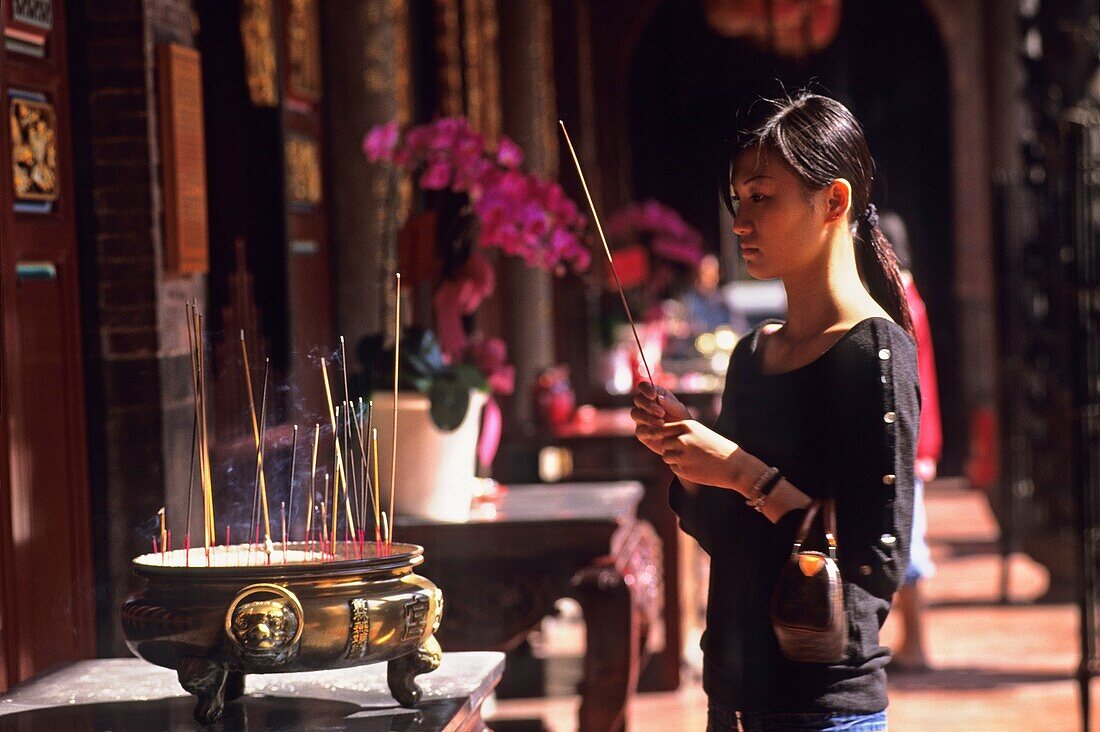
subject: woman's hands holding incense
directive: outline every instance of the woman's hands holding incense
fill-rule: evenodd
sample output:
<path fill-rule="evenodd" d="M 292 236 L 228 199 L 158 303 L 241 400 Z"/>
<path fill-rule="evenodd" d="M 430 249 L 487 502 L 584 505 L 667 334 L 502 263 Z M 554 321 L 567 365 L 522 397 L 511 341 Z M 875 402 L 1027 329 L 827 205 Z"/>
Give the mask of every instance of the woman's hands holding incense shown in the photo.
<path fill-rule="evenodd" d="M 660 450 L 663 460 L 682 481 L 726 488 L 735 488 L 741 471 L 741 458 L 746 457 L 737 444 L 694 420 L 688 419 L 682 421 L 668 422 L 658 431 Z"/>
<path fill-rule="evenodd" d="M 693 419 L 687 407 L 666 388 L 642 382 L 635 393 L 631 416 L 636 424 L 635 434 L 639 441 L 662 458 L 690 491 L 698 484 L 730 488 L 734 487 L 744 453 L 736 444 Z"/>
<path fill-rule="evenodd" d="M 635 435 L 640 442 L 657 454 L 663 455 L 662 437 L 661 430 L 667 422 L 678 422 L 691 419 L 691 415 L 686 406 L 675 397 L 668 389 L 645 382 L 641 382 L 634 396 L 634 407 L 631 411 L 631 417 L 636 423 Z"/>

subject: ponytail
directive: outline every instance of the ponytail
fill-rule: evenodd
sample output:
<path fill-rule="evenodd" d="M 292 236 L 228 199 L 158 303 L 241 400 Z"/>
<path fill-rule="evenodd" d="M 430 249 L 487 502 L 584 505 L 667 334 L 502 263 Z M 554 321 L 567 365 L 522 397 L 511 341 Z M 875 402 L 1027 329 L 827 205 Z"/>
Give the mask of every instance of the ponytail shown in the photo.
<path fill-rule="evenodd" d="M 911 335 L 915 336 L 913 324 L 897 259 L 892 246 L 879 227 L 876 207 L 869 203 L 864 212 L 857 217 L 856 250 L 857 265 L 871 295 L 895 321 Z"/>

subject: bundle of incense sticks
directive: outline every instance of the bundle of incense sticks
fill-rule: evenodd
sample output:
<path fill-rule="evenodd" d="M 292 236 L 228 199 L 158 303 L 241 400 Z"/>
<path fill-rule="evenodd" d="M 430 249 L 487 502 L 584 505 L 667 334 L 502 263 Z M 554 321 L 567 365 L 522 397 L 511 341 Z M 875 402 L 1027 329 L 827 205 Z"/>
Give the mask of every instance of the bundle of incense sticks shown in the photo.
<path fill-rule="evenodd" d="M 208 560 L 211 545 L 215 542 L 213 488 L 209 456 L 209 445 L 206 410 L 205 355 L 202 323 L 203 319 L 194 302 L 187 302 L 185 306 L 192 370 L 192 382 L 194 398 L 194 413 L 192 451 L 185 544 L 189 561 L 191 517 L 196 459 L 203 502 L 203 524 L 204 546 Z"/>
<path fill-rule="evenodd" d="M 317 493 L 318 460 L 322 436 L 321 423 L 315 423 L 310 446 L 309 491 L 296 493 L 298 501 L 305 504 L 300 550 L 291 548 L 296 545 L 295 528 L 295 490 L 299 426 L 294 424 L 286 499 L 279 502 L 280 538 L 278 549 L 272 539 L 266 464 L 270 363 L 266 358 L 258 408 L 245 332 L 240 330 L 240 352 L 256 458 L 252 507 L 245 544 L 233 547 L 231 526 L 225 525 L 225 542 L 217 562 L 221 566 L 240 564 L 271 563 L 276 553 L 281 561 L 328 561 L 366 556 L 367 527 L 371 524 L 376 555 L 391 552 L 396 485 L 397 417 L 400 352 L 400 327 L 401 275 L 395 274 L 394 414 L 388 510 L 383 510 L 383 495 L 379 478 L 378 435 L 372 401 L 351 399 L 345 341 L 341 336 L 338 349 L 344 399 L 335 403 L 327 358 L 321 358 L 320 367 L 333 443 L 331 472 L 326 468 L 321 493 Z M 183 560 L 190 567 L 192 545 L 190 531 L 196 481 L 199 485 L 203 508 L 203 548 L 207 567 L 215 562 L 210 550 L 217 548 L 206 398 L 206 356 L 203 335 L 203 318 L 194 302 L 187 302 L 185 312 L 191 358 L 194 401 L 190 472 Z M 158 513 L 158 531 L 151 541 L 162 562 L 171 550 L 171 531 L 167 526 L 167 511 L 162 507 Z M 343 516 L 344 552 L 338 553 L 341 512 Z"/>

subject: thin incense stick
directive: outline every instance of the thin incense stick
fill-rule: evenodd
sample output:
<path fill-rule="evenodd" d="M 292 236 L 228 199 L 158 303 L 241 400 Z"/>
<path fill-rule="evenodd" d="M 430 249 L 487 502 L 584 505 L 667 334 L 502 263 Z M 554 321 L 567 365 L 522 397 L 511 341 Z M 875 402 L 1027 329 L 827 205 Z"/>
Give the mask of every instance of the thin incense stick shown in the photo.
<path fill-rule="evenodd" d="M 257 450 L 258 460 L 261 453 L 260 446 L 261 437 L 257 419 L 257 414 L 254 396 L 254 391 L 244 329 L 240 329 L 240 344 L 243 367 L 249 400 L 249 406 L 255 446 Z M 268 511 L 266 484 L 266 479 L 262 470 L 260 471 L 258 488 L 262 501 L 265 525 L 265 539 L 270 539 L 270 521 Z M 266 387 L 267 371 L 269 359 L 265 359 L 265 391 Z"/>
<path fill-rule="evenodd" d="M 321 361 L 323 381 L 326 395 L 327 404 L 330 416 L 330 422 L 334 437 L 335 449 L 334 461 L 335 465 L 335 472 L 333 476 L 333 501 L 331 505 L 333 510 L 331 534 L 334 547 L 337 533 L 337 523 L 339 512 L 339 490 L 343 461 L 338 432 L 338 424 L 332 399 L 331 389 L 327 369 L 327 359 L 322 357 Z M 346 488 L 346 475 L 345 477 L 345 490 Z"/>
<path fill-rule="evenodd" d="M 293 509 L 294 482 L 296 463 L 296 458 L 298 435 L 298 425 L 294 423 L 293 428 L 292 446 L 289 481 L 289 489 L 288 498 L 286 504 L 288 508 L 285 521 L 288 526 L 292 525 Z M 286 542 L 286 531 L 284 528 L 284 546 Z"/>
<path fill-rule="evenodd" d="M 376 542 L 380 542 L 381 538 L 380 489 L 378 461 L 378 441 L 377 428 L 372 428 L 371 441 L 372 439 L 372 455 L 373 485 L 375 532 Z"/>
<path fill-rule="evenodd" d="M 358 398 L 358 413 L 357 432 L 360 449 L 360 482 L 362 494 L 361 505 L 362 515 L 360 521 L 360 531 L 364 530 L 369 510 L 367 502 L 369 496 L 368 473 L 368 456 L 366 447 L 365 414 L 363 397 Z"/>
<path fill-rule="evenodd" d="M 628 304 L 611 255 L 593 200 L 591 196 L 578 158 L 563 120 L 558 120 L 573 160 L 579 177 L 613 276 L 625 311 L 638 347 L 640 356 L 651 384 L 653 384 L 653 378 Z"/>
<path fill-rule="evenodd" d="M 399 362 L 401 323 L 400 313 L 401 299 L 401 273 L 396 272 L 395 325 L 394 371 L 393 380 L 393 406 L 390 489 L 389 514 L 392 520 L 394 508 L 396 481 L 396 470 L 398 427 L 398 400 Z M 392 542 L 392 537 L 387 531 L 387 543 Z"/>
<path fill-rule="evenodd" d="M 204 530 L 205 546 L 208 564 L 210 560 L 209 548 L 212 543 L 216 543 L 212 491 L 213 487 L 210 464 L 206 404 L 205 381 L 205 354 L 202 323 L 203 319 L 202 315 L 197 313 L 197 307 L 194 312 L 196 317 L 196 326 L 195 330 L 197 339 L 199 395 L 201 416 L 200 420 L 201 452 L 202 479 L 205 487 L 204 498 L 204 515 L 205 523 Z"/>
<path fill-rule="evenodd" d="M 352 403 L 347 399 L 343 404 L 344 408 L 344 443 L 347 449 L 344 456 L 345 460 L 344 470 L 346 479 L 348 480 L 347 493 L 350 499 L 356 524 L 358 524 L 360 515 L 357 474 L 352 466 L 355 450 L 355 444 L 352 427 L 355 419 L 349 415 L 353 409 Z"/>
<path fill-rule="evenodd" d="M 266 418 L 267 396 L 269 376 L 269 361 L 265 358 L 265 366 L 260 415 L 259 425 L 260 429 L 260 437 L 257 455 L 257 462 L 254 494 L 254 507 L 256 502 L 255 497 L 258 493 L 261 500 L 265 530 L 263 551 L 270 553 L 273 548 L 270 533 L 270 522 L 266 495 L 260 489 L 263 483 L 266 430 Z M 253 535 L 258 534 L 258 526 L 253 531 Z"/>
<path fill-rule="evenodd" d="M 196 460 L 198 456 L 199 422 L 199 414 L 197 364 L 197 358 L 195 342 L 195 336 L 193 328 L 194 323 L 191 311 L 194 306 L 189 300 L 185 305 L 185 317 L 187 328 L 192 371 L 192 382 L 194 409 L 188 496 L 184 541 L 185 549 L 185 560 L 188 567 L 189 565 L 190 536 L 192 523 L 192 511 L 195 482 Z"/>
<path fill-rule="evenodd" d="M 315 430 L 312 440 L 312 452 L 310 482 L 310 491 L 308 501 L 308 507 L 306 529 L 306 541 L 312 541 L 312 536 L 311 532 L 314 510 L 317 455 L 319 439 L 319 423 L 315 423 Z"/>
<path fill-rule="evenodd" d="M 335 543 L 337 535 L 337 528 L 339 512 L 339 499 L 341 468 L 341 454 L 338 448 L 339 444 L 338 435 L 334 428 L 334 437 L 336 449 L 334 449 L 332 481 L 333 493 L 328 505 L 330 506 L 332 511 L 331 518 L 331 535 L 330 533 L 332 551 L 335 555 Z M 326 524 L 326 531 L 329 531 Z"/>
<path fill-rule="evenodd" d="M 354 472 L 351 468 L 351 462 L 354 452 L 354 444 L 350 442 L 351 438 L 350 414 L 351 406 L 348 384 L 346 348 L 344 336 L 340 335 L 339 339 L 341 359 L 341 372 L 344 390 L 344 442 L 348 452 L 344 456 L 344 466 L 345 492 L 351 491 L 351 498 L 357 499 L 357 489 Z M 354 525 L 349 529 L 354 533 Z"/>

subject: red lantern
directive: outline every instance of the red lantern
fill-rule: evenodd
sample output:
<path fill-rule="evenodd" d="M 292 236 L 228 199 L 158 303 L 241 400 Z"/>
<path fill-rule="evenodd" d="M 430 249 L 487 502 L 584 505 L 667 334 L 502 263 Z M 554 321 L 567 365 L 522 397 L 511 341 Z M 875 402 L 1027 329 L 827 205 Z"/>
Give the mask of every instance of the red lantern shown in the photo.
<path fill-rule="evenodd" d="M 841 17 L 841 0 L 703 0 L 703 7 L 708 23 L 717 32 L 730 37 L 745 38 L 756 45 L 778 55 L 800 57 L 822 50 L 830 45 L 836 37 Z"/>

